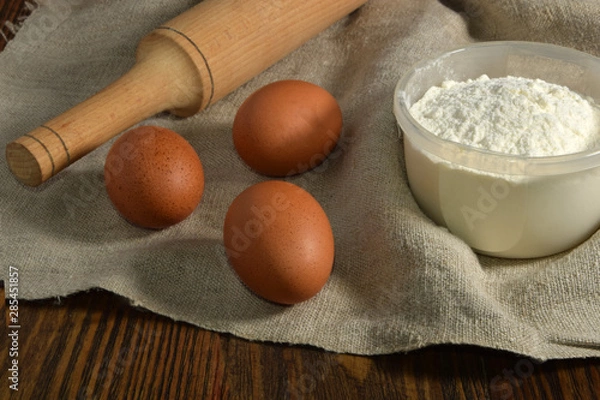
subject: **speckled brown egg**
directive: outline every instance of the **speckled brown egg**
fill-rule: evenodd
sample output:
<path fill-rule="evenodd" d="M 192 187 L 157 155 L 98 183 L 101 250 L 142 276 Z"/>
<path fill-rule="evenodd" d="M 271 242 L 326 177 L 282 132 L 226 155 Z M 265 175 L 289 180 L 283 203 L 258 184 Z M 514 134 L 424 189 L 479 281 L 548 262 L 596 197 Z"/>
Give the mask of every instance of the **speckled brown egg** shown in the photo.
<path fill-rule="evenodd" d="M 104 169 L 105 184 L 110 199 L 117 210 L 126 220 L 140 227 L 155 229 L 161 229 L 181 222 L 191 214 L 200 202 L 204 188 L 204 176 L 202 164 L 194 148 L 181 136 L 172 130 L 155 126 L 140 126 L 126 132 L 114 142 L 107 156 Z"/>
<path fill-rule="evenodd" d="M 334 237 L 328 217 L 321 206 L 313 196 L 299 186 L 284 181 L 272 180 L 253 185 L 237 196 L 228 209 L 224 224 L 224 242 L 229 262 L 243 283 L 258 296 L 273 302 L 288 305 L 295 304 L 309 299 L 317 294 L 327 282 L 332 271 L 334 259 Z"/>
<path fill-rule="evenodd" d="M 321 164 L 336 146 L 342 130 L 342 114 L 339 104 L 331 94 L 320 86 L 300 80 L 284 80 L 271 83 L 257 90 L 246 99 L 239 108 L 235 116 L 232 130 L 234 145 L 241 159 L 254 170 L 264 175 L 282 177 L 305 172 Z"/>

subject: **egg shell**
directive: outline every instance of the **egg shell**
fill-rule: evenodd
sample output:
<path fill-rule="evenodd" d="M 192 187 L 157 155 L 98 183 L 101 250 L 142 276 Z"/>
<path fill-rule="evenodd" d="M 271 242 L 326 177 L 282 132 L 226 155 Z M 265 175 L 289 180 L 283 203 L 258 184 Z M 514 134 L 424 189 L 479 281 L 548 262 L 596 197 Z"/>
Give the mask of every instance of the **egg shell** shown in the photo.
<path fill-rule="evenodd" d="M 299 80 L 284 80 L 274 82 L 262 87 L 250 95 L 239 108 L 235 116 L 232 130 L 234 145 L 241 159 L 252 169 L 267 176 L 282 177 L 305 172 L 321 164 L 333 150 L 340 137 L 343 123 L 341 110 L 337 101 L 329 92 L 317 85 Z"/>
<path fill-rule="evenodd" d="M 271 180 L 253 185 L 238 195 L 228 209 L 224 223 L 223 239 L 229 262 L 243 283 L 258 296 L 273 302 L 288 305 L 295 304 L 309 299 L 317 294 L 327 282 L 332 271 L 334 259 L 334 237 L 328 217 L 321 206 L 313 196 L 298 186 L 285 181 Z"/>
<path fill-rule="evenodd" d="M 191 214 L 200 202 L 204 188 L 204 174 L 202 164 L 195 150 L 182 136 L 167 128 L 152 126 L 140 126 L 126 132 L 116 140 L 109 151 L 105 162 L 104 173 L 106 190 L 114 206 L 124 218 L 133 224 L 144 228 L 161 229 L 181 222 Z"/>

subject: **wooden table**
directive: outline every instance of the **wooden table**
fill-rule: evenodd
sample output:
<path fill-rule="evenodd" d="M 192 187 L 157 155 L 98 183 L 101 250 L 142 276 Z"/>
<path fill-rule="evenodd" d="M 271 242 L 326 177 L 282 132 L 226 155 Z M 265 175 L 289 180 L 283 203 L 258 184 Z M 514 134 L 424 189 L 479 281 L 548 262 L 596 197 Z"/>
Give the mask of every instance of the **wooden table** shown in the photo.
<path fill-rule="evenodd" d="M 211 332 L 130 306 L 128 300 L 101 290 L 73 295 L 67 298 L 36 301 L 20 301 L 18 305 L 19 327 L 14 337 L 8 336 L 14 331 L 9 326 L 9 301 L 2 302 L 2 312 L 7 321 L 0 332 L 0 357 L 1 362 L 0 399 L 202 399 L 206 398 L 257 399 L 557 399 L 600 399 L 600 359 L 551 361 L 542 364 L 528 358 L 503 352 L 467 346 L 436 346 L 408 353 L 368 357 L 330 353 L 312 347 L 251 342 L 228 335 Z M 34 4 L 23 0 L 0 0 L 0 51 L 4 46 L 3 36 L 10 38 L 29 11 L 27 6 Z M 9 361 L 18 360 L 18 392 L 10 390 Z M 11 350 L 18 350 L 18 357 L 12 357 Z M 4 296 L 4 287 L 0 285 L 0 294 Z"/>

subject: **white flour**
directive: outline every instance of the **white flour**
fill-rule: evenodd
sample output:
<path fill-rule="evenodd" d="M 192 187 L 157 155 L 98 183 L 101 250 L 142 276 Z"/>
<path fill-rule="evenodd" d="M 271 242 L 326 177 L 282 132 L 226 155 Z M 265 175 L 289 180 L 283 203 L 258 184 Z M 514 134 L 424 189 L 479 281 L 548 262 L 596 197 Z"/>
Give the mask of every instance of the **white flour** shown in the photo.
<path fill-rule="evenodd" d="M 439 87 L 431 87 L 423 97 L 410 108 L 411 115 L 422 125 L 436 135 L 444 139 L 478 148 L 514 155 L 533 156 L 552 156 L 574 153 L 600 147 L 600 108 L 568 88 L 543 81 L 511 76 L 491 79 L 484 75 L 477 79 L 463 82 L 446 81 Z"/>
<path fill-rule="evenodd" d="M 568 249 L 582 242 L 600 228 L 600 168 L 590 161 L 590 167 L 562 173 L 560 166 L 552 164 L 553 173 L 541 172 L 526 159 L 510 165 L 510 174 L 495 173 L 486 168 L 496 169 L 498 160 L 475 154 L 442 152 L 443 158 L 420 147 L 419 136 L 410 130 L 405 132 L 404 151 L 410 187 L 420 207 L 437 223 L 446 227 L 479 253 L 502 257 L 541 257 Z M 440 87 L 433 87 L 409 110 L 414 118 L 435 134 L 447 140 L 506 154 L 538 157 L 574 153 L 600 147 L 600 109 L 594 100 L 587 100 L 567 88 L 539 80 L 511 77 L 491 79 L 485 76 L 464 82 L 445 81 Z M 455 154 L 458 160 L 482 161 L 483 170 L 453 162 Z"/>

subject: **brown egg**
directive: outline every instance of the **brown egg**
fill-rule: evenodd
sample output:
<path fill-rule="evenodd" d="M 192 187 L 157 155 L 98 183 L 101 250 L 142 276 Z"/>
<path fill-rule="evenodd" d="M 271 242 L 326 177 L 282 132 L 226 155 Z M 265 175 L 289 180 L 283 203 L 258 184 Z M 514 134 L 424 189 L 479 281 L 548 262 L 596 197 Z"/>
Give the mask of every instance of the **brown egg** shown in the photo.
<path fill-rule="evenodd" d="M 315 198 L 302 188 L 288 182 L 272 180 L 256 184 L 243 191 L 230 205 L 224 223 L 224 243 L 229 261 L 236 273 L 249 289 L 259 296 L 272 302 L 289 305 L 304 301 L 316 295 L 326 283 L 331 273 L 334 259 L 334 239 L 330 223 L 326 214 Z"/>
<path fill-rule="evenodd" d="M 342 112 L 335 98 L 323 88 L 308 82 L 296 80 L 285 80 L 275 82 L 262 87 L 247 98 L 237 111 L 233 125 L 233 139 L 236 150 L 245 163 L 257 172 L 269 176 L 289 176 L 307 171 L 321 164 L 334 148 L 340 136 L 342 127 Z"/>
<path fill-rule="evenodd" d="M 183 137 L 169 129 L 153 126 L 142 126 L 125 132 L 112 146 L 107 156 L 104 169 L 105 184 L 110 199 L 122 216 L 130 222 L 141 227 L 156 229 L 161 229 L 175 224 L 187 218 L 199 204 L 204 188 L 204 176 L 202 164 L 195 150 Z"/>

